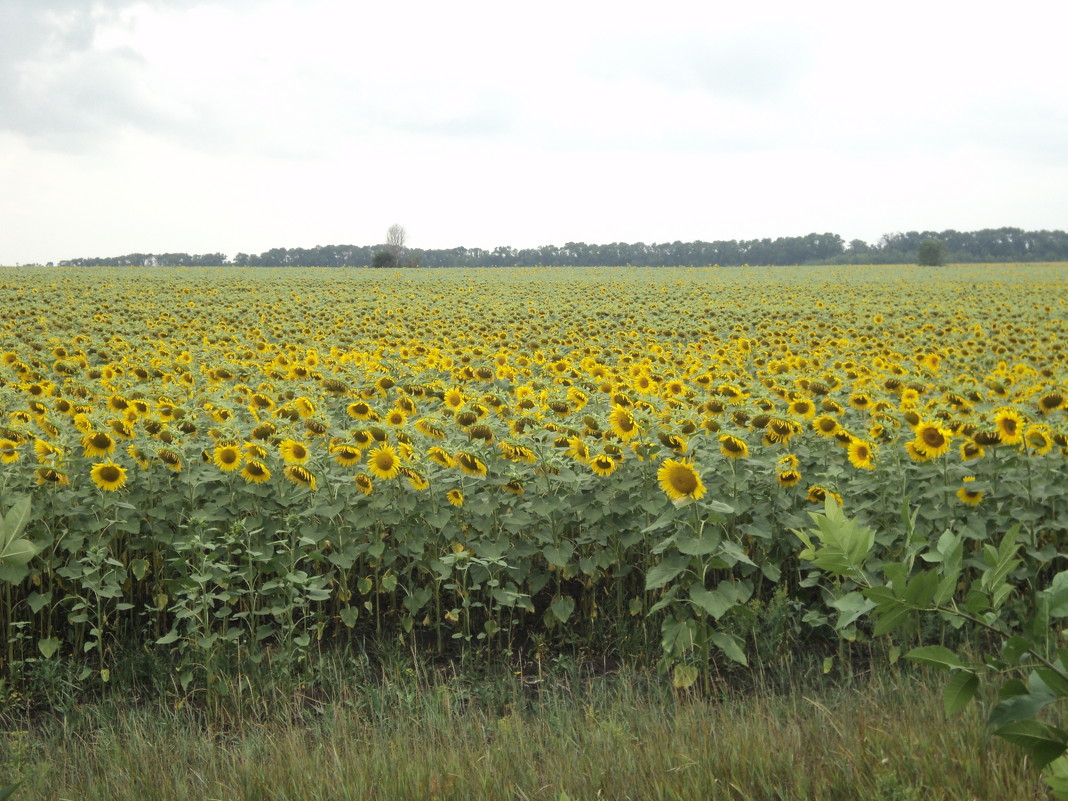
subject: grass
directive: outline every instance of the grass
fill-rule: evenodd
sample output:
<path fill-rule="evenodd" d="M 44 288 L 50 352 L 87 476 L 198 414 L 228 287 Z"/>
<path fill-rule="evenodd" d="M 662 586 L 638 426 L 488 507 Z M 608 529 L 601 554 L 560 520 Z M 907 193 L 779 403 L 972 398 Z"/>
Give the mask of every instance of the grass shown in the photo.
<path fill-rule="evenodd" d="M 941 711 L 940 677 L 894 670 L 836 679 L 812 670 L 783 691 L 779 680 L 743 690 L 726 687 L 703 697 L 673 691 L 665 679 L 637 670 L 591 672 L 565 661 L 550 669 L 480 675 L 398 664 L 376 668 L 354 659 L 326 661 L 315 685 L 290 685 L 252 701 L 216 700 L 166 694 L 151 701 L 120 693 L 56 713 L 29 715 L 8 710 L 0 719 L 0 784 L 22 779 L 14 801 L 37 799 L 160 799 L 507 799 L 511 800 L 662 799 L 935 801 L 942 799 L 1042 799 L 1040 779 L 1018 750 L 987 735 L 977 706 L 947 723 Z"/>

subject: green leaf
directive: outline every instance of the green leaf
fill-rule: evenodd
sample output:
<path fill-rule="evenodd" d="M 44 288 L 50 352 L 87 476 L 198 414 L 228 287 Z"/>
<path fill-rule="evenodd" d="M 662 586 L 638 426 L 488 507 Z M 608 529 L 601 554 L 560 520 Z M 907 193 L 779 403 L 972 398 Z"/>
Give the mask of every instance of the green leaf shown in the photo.
<path fill-rule="evenodd" d="M 550 608 L 554 616 L 562 623 L 566 622 L 569 619 L 575 608 L 575 600 L 569 596 L 561 596 L 552 601 Z"/>
<path fill-rule="evenodd" d="M 176 641 L 181 637 L 177 630 L 173 630 L 156 640 L 155 644 L 160 645 L 164 645 L 172 643 Z"/>
<path fill-rule="evenodd" d="M 674 669 L 672 680 L 673 686 L 679 689 L 687 689 L 695 683 L 699 674 L 697 667 L 691 665 L 677 664 Z"/>
<path fill-rule="evenodd" d="M 947 717 L 951 716 L 962 710 L 976 694 L 979 684 L 978 676 L 970 671 L 962 670 L 955 670 L 951 675 L 945 686 L 943 697 L 944 710 Z"/>
<path fill-rule="evenodd" d="M 938 574 L 933 569 L 918 573 L 907 585 L 904 594 L 904 601 L 915 607 L 924 608 L 930 605 L 935 596 L 939 583 Z"/>
<path fill-rule="evenodd" d="M 342 621 L 347 627 L 351 628 L 355 626 L 359 616 L 359 609 L 355 606 L 346 606 L 340 610 L 339 615 Z"/>
<path fill-rule="evenodd" d="M 1034 718 L 1047 706 L 1055 701 L 1057 697 L 1042 688 L 1035 687 L 1024 693 L 1005 698 L 998 703 L 991 712 L 988 723 L 995 727 Z"/>
<path fill-rule="evenodd" d="M 649 590 L 658 588 L 663 586 L 683 572 L 689 564 L 689 557 L 681 554 L 672 554 L 653 567 L 646 575 L 645 589 Z"/>
<path fill-rule="evenodd" d="M 690 588 L 689 592 L 691 600 L 700 608 L 717 620 L 731 608 L 736 603 L 716 590 L 709 591 L 699 583 L 694 583 Z"/>
<path fill-rule="evenodd" d="M 746 666 L 748 665 L 747 659 L 737 639 L 733 636 L 725 632 L 717 631 L 712 633 L 710 639 L 726 656 L 734 661 Z"/>
<path fill-rule="evenodd" d="M 46 659 L 51 658 L 59 648 L 61 643 L 58 638 L 53 637 L 51 638 L 37 640 L 38 649 Z"/>
<path fill-rule="evenodd" d="M 874 608 L 877 604 L 866 598 L 861 592 L 853 591 L 833 601 L 829 604 L 840 612 L 839 617 L 835 625 L 836 629 L 840 630 L 852 624 L 859 618 Z"/>
<path fill-rule="evenodd" d="M 24 783 L 20 781 L 14 784 L 0 787 L 0 801 L 8 801 L 17 789 Z"/>
<path fill-rule="evenodd" d="M 662 637 L 661 643 L 665 656 L 677 656 L 689 650 L 694 645 L 696 632 L 696 625 L 693 619 L 680 620 L 669 616 L 663 622 L 661 627 Z"/>
<path fill-rule="evenodd" d="M 965 668 L 966 666 L 951 650 L 942 646 L 933 645 L 913 649 L 906 654 L 906 658 L 918 663 L 930 665 L 945 670 L 956 668 Z"/>
<path fill-rule="evenodd" d="M 1062 755 L 1068 747 L 1061 732 L 1056 731 L 1046 724 L 1036 720 L 1028 719 L 1013 722 L 995 729 L 994 734 L 1014 744 L 1024 748 L 1029 752 L 1038 769 L 1041 769 Z"/>
<path fill-rule="evenodd" d="M 566 541 L 557 546 L 551 545 L 546 547 L 543 552 L 547 561 L 556 567 L 563 568 L 567 566 L 574 553 L 574 545 Z"/>
<path fill-rule="evenodd" d="M 879 617 L 873 630 L 873 636 L 881 636 L 895 630 L 909 621 L 911 616 L 911 610 L 904 606 L 895 607 L 884 613 Z"/>

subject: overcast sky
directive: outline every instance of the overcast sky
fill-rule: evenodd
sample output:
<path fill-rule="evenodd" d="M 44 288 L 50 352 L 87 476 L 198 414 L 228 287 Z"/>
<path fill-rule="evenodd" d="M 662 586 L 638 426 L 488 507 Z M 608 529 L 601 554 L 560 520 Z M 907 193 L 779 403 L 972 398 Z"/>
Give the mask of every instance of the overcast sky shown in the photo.
<path fill-rule="evenodd" d="M 1068 72 L 1064 46 L 1068 5 L 1054 0 L 1005 2 L 686 2 L 353 2 L 349 0 L 169 0 L 165 2 L 0 0 L 0 265 L 167 251 L 257 253 L 275 247 L 381 243 L 391 222 L 405 225 L 411 246 L 429 248 L 757 238 L 829 231 L 872 242 L 888 231 L 997 228 L 1068 229 Z"/>

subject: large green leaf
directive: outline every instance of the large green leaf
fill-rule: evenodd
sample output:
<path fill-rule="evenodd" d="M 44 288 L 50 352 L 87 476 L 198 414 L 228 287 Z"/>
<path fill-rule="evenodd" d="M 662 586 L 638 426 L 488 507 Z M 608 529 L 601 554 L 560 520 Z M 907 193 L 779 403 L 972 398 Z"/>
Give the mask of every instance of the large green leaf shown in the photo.
<path fill-rule="evenodd" d="M 994 734 L 1012 743 L 1028 750 L 1038 769 L 1042 768 L 1065 753 L 1068 748 L 1063 732 L 1037 720 L 1027 719 L 1013 722 L 995 729 Z"/>
<path fill-rule="evenodd" d="M 689 557 L 682 554 L 671 554 L 647 572 L 646 576 L 645 589 L 649 590 L 658 588 L 663 586 L 683 572 L 689 564 Z"/>
<path fill-rule="evenodd" d="M 962 670 L 955 670 L 951 675 L 946 684 L 943 695 L 944 710 L 947 717 L 955 714 L 965 707 L 976 694 L 979 684 L 978 676 L 970 671 Z"/>

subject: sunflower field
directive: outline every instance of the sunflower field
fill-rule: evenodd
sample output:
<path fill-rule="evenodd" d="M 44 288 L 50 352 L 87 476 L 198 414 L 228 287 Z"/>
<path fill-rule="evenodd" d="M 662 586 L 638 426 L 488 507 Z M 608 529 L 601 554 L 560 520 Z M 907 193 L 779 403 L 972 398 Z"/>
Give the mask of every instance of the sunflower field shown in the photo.
<path fill-rule="evenodd" d="M 738 663 L 843 627 L 843 610 L 798 557 L 797 536 L 829 497 L 877 532 L 876 551 L 892 559 L 909 539 L 934 545 L 948 530 L 974 554 L 1017 523 L 1025 546 L 1012 580 L 1026 586 L 1056 573 L 1068 525 L 1068 266 L 947 267 L 407 270 L 147 269 L 0 269 L 0 575 L 3 678 L 14 682 L 38 662 L 71 663 L 83 681 L 103 681 L 132 647 L 175 660 L 184 685 L 210 679 L 212 666 L 240 659 L 299 662 L 345 638 L 399 641 L 464 657 L 576 648 L 702 668 L 720 657 Z M 860 621 L 844 627 L 851 638 L 867 636 Z"/>

